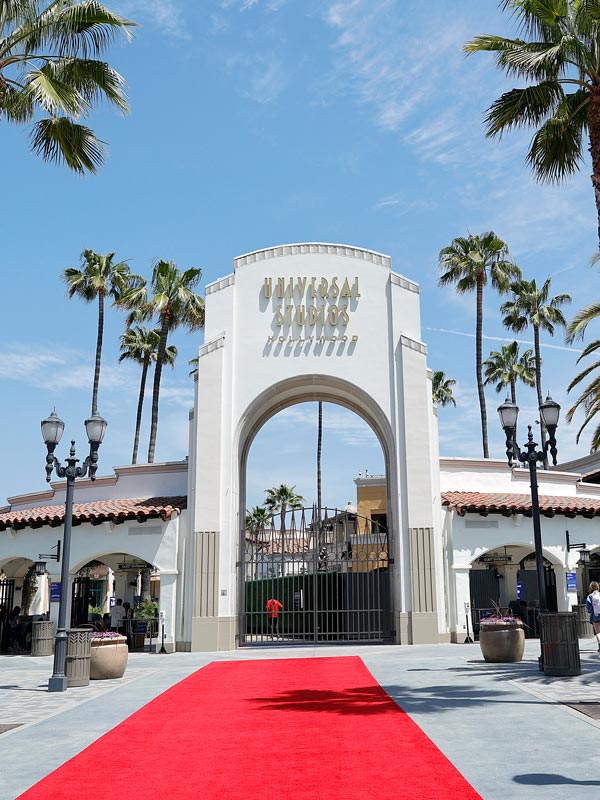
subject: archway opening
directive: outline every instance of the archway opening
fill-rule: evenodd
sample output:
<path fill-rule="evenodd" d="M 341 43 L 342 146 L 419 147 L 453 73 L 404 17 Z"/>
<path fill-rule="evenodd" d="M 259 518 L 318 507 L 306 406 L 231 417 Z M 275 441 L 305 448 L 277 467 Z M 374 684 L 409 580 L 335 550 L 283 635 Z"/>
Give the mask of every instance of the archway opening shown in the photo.
<path fill-rule="evenodd" d="M 245 489 L 241 543 L 241 644 L 361 641 L 390 641 L 391 635 L 390 561 L 392 532 L 388 516 L 386 458 L 380 441 L 366 421 L 354 411 L 334 402 L 300 401 L 274 413 L 257 428 L 248 449 L 241 482 Z"/>
<path fill-rule="evenodd" d="M 517 615 L 525 624 L 525 638 L 535 638 L 539 636 L 538 616 L 539 608 L 538 586 L 535 553 L 528 544 L 507 543 L 479 554 L 472 563 L 469 576 L 473 629 L 477 637 L 480 620 L 493 613 L 498 606 L 505 614 Z M 553 563 L 544 553 L 544 573 L 547 611 L 557 611 L 557 599 L 556 576 Z"/>

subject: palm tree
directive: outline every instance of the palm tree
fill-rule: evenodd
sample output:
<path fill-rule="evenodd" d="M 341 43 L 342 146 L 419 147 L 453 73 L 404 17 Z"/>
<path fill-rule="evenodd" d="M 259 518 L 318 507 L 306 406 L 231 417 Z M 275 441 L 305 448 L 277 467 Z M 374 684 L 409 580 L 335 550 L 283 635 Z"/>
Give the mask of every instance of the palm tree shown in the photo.
<path fill-rule="evenodd" d="M 519 342 L 515 341 L 508 345 L 503 345 L 500 351 L 492 351 L 484 363 L 485 385 L 496 383 L 496 392 L 500 393 L 510 386 L 510 395 L 512 403 L 516 405 L 516 384 L 518 380 L 533 388 L 535 384 L 535 359 L 532 349 L 527 349 L 520 355 Z M 518 437 L 515 429 L 515 439 Z"/>
<path fill-rule="evenodd" d="M 153 319 L 157 320 L 160 337 L 157 353 L 153 387 L 151 426 L 148 453 L 148 463 L 153 463 L 154 459 L 158 422 L 158 413 L 161 377 L 167 346 L 169 333 L 182 326 L 192 333 L 204 328 L 204 299 L 193 291 L 202 278 L 202 270 L 194 268 L 180 271 L 174 261 L 157 260 L 154 264 L 150 288 L 145 284 L 133 287 L 121 297 L 120 305 L 131 310 L 128 321 L 130 325 L 135 322 Z"/>
<path fill-rule="evenodd" d="M 578 444 L 583 431 L 600 410 L 600 375 L 596 375 L 585 388 L 574 404 L 567 413 L 567 419 L 570 423 L 578 409 L 582 408 L 584 412 L 584 421 L 577 433 L 576 440 Z M 568 393 L 578 385 L 594 371 L 600 367 L 600 361 L 596 361 L 587 367 L 572 380 L 567 389 Z M 590 354 L 600 350 L 600 340 L 595 340 L 586 347 L 578 358 L 577 363 Z M 600 423 L 594 431 L 591 442 L 591 449 L 596 452 L 600 447 Z"/>
<path fill-rule="evenodd" d="M 455 379 L 447 379 L 443 371 L 436 371 L 433 373 L 432 388 L 432 397 L 434 404 L 444 407 L 448 405 L 456 406 L 456 401 L 453 395 L 453 388 L 456 383 Z"/>
<path fill-rule="evenodd" d="M 128 112 L 123 78 L 106 63 L 99 58 L 119 33 L 130 39 L 129 28 L 136 24 L 115 14 L 95 0 L 1 0 L 0 5 L 0 120 L 18 124 L 32 123 L 31 149 L 48 162 L 64 163 L 72 170 L 79 173 L 94 173 L 103 162 L 105 151 L 104 144 L 91 129 L 77 121 L 88 116 L 98 101 L 104 99 L 121 111 Z"/>
<path fill-rule="evenodd" d="M 495 390 L 500 393 L 509 386 L 510 390 L 511 401 L 516 405 L 516 384 L 518 380 L 533 388 L 535 384 L 535 359 L 532 349 L 528 349 L 521 354 L 519 353 L 519 342 L 515 341 L 508 345 L 503 345 L 500 351 L 492 351 L 484 363 L 485 385 L 496 383 Z"/>
<path fill-rule="evenodd" d="M 518 267 L 511 261 L 507 245 L 492 231 L 478 235 L 455 238 L 450 245 L 440 251 L 438 268 L 442 273 L 439 279 L 439 286 L 454 284 L 459 295 L 475 290 L 476 294 L 476 375 L 480 407 L 483 453 L 484 459 L 489 457 L 487 426 L 487 415 L 482 374 L 483 302 L 483 291 L 489 280 L 493 288 L 504 294 L 509 288 L 511 279 L 520 278 L 521 273 Z"/>
<path fill-rule="evenodd" d="M 567 420 L 572 421 L 576 411 L 582 408 L 584 412 L 584 421 L 577 434 L 576 441 L 578 442 L 584 429 L 600 410 L 600 379 L 596 377 L 587 386 L 567 414 Z M 568 327 L 567 336 L 567 342 L 570 343 L 584 336 L 588 325 L 600 317 L 600 302 L 595 302 L 583 308 L 577 313 Z M 567 391 L 569 392 L 600 366 L 600 362 L 595 362 L 589 366 L 575 377 L 569 385 Z M 577 363 L 600 348 L 600 340 L 595 340 L 586 347 L 579 357 Z M 591 443 L 591 447 L 594 451 L 600 448 L 600 425 L 594 432 Z"/>
<path fill-rule="evenodd" d="M 261 506 L 255 506 L 254 508 L 247 510 L 246 517 L 246 527 L 250 532 L 255 533 L 262 530 L 270 524 L 271 515 L 267 509 Z"/>
<path fill-rule="evenodd" d="M 141 280 L 137 275 L 132 274 L 126 262 L 113 263 L 114 253 L 103 255 L 88 249 L 81 253 L 82 269 L 68 268 L 61 274 L 66 283 L 68 297 L 78 296 L 86 302 L 98 301 L 98 322 L 94 377 L 92 399 L 92 415 L 98 412 L 97 403 L 101 361 L 104 321 L 104 307 L 106 298 L 112 298 L 114 302 L 118 303 L 123 292 L 139 284 Z"/>
<path fill-rule="evenodd" d="M 571 297 L 567 294 L 561 294 L 550 298 L 551 278 L 547 278 L 542 287 L 538 288 L 535 278 L 530 281 L 522 279 L 511 284 L 513 299 L 502 304 L 501 312 L 504 316 L 504 325 L 515 333 L 521 332 L 531 325 L 534 335 L 535 369 L 535 382 L 539 407 L 543 404 L 541 367 L 542 363 L 540 347 L 540 330 L 544 330 L 552 336 L 556 326 L 566 328 L 566 321 L 560 307 L 571 302 Z M 545 431 L 541 425 L 542 446 L 545 442 Z"/>
<path fill-rule="evenodd" d="M 302 508 L 305 499 L 295 492 L 295 486 L 290 487 L 282 483 L 279 487 L 275 487 L 266 490 L 265 503 L 268 512 L 272 514 L 280 511 L 281 519 L 281 527 L 282 538 L 285 531 L 285 516 L 288 509 L 292 510 Z"/>
<path fill-rule="evenodd" d="M 120 338 L 120 348 L 122 353 L 119 359 L 119 363 L 125 360 L 131 360 L 141 365 L 142 371 L 138 401 L 132 460 L 131 464 L 136 464 L 139 443 L 139 439 L 147 374 L 151 361 L 156 361 L 158 345 L 160 340 L 160 331 L 156 329 L 151 329 L 141 326 L 132 326 Z M 165 363 L 173 368 L 177 355 L 177 348 L 170 344 L 165 351 Z"/>
<path fill-rule="evenodd" d="M 598 2 L 590 0 L 545 0 L 541 3 L 530 0 L 502 0 L 501 9 L 512 11 L 523 37 L 514 39 L 491 35 L 477 36 L 463 46 L 467 54 L 482 51 L 494 53 L 498 68 L 511 78 L 522 80 L 525 86 L 505 92 L 488 108 L 485 120 L 487 137 L 499 137 L 511 129 L 529 127 L 536 129 L 526 158 L 536 178 L 543 182 L 561 182 L 579 170 L 585 162 L 583 149 L 590 149 L 592 164 L 592 179 L 598 218 L 598 236 L 600 241 L 600 16 Z"/>

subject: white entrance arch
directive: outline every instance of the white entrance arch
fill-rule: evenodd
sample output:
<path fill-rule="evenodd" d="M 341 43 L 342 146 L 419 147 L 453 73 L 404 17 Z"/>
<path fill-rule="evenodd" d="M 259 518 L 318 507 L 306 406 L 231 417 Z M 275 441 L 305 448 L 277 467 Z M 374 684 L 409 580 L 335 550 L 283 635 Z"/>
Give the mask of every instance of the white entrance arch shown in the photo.
<path fill-rule="evenodd" d="M 426 347 L 421 341 L 418 285 L 391 271 L 391 258 L 373 251 L 341 245 L 306 243 L 265 249 L 234 259 L 234 273 L 206 287 L 206 341 L 199 351 L 195 408 L 191 418 L 189 506 L 192 515 L 193 609 L 187 633 L 191 650 L 231 649 L 237 645 L 239 614 L 240 527 L 245 519 L 245 470 L 249 446 L 260 427 L 279 410 L 304 400 L 321 400 L 345 405 L 365 419 L 378 437 L 386 460 L 388 517 L 393 545 L 392 601 L 394 640 L 399 643 L 438 641 L 446 633 L 441 582 L 442 546 L 437 529 L 437 429 L 431 399 L 431 383 L 426 361 Z"/>

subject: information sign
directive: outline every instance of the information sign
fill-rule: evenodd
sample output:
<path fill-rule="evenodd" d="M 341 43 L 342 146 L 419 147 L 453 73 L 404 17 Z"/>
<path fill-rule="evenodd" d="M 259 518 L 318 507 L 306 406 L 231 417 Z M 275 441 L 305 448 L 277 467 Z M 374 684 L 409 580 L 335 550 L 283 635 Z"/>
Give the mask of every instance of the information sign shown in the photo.
<path fill-rule="evenodd" d="M 566 577 L 567 591 L 571 591 L 576 592 L 577 590 L 577 577 L 576 572 L 567 572 Z"/>
<path fill-rule="evenodd" d="M 482 556 L 477 560 L 481 563 L 508 563 L 512 561 L 512 556 L 508 555 L 495 555 L 491 556 Z"/>

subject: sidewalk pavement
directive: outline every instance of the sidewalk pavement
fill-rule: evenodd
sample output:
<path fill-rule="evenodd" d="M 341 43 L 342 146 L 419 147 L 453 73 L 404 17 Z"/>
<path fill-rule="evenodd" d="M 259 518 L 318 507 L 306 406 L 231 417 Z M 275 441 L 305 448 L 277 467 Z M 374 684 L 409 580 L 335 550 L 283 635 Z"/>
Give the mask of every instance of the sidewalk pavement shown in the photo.
<path fill-rule="evenodd" d="M 358 655 L 378 681 L 448 757 L 485 800 L 561 798 L 567 793 L 569 800 L 587 799 L 600 782 L 600 658 L 594 640 L 581 640 L 582 675 L 576 677 L 551 678 L 538 671 L 539 642 L 527 640 L 524 660 L 517 664 L 485 664 L 478 644 L 403 646 L 256 647 L 225 653 L 177 653 L 166 655 L 131 652 L 125 677 L 116 681 L 92 681 L 90 685 L 52 694 L 47 692 L 47 680 L 52 671 L 52 657 L 0 656 L 0 800 L 11 800 L 171 686 L 211 661 L 275 658 L 302 658 Z M 281 800 L 295 797 L 294 787 L 282 789 Z M 141 779 L 134 775 L 132 786 Z"/>

